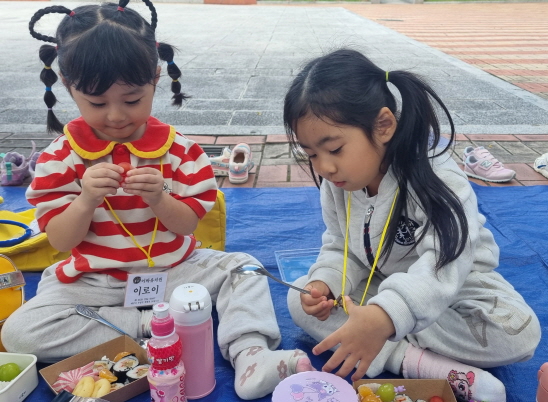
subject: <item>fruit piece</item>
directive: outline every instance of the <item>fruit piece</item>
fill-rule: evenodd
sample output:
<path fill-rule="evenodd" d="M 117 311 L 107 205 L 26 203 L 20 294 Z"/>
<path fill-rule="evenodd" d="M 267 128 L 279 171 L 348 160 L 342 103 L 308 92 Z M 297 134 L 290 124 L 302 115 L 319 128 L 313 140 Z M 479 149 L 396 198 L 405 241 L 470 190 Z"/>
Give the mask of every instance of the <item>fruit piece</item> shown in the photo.
<path fill-rule="evenodd" d="M 360 401 L 363 402 L 379 402 L 381 401 L 379 397 L 377 395 L 373 394 L 365 397 Z"/>
<path fill-rule="evenodd" d="M 115 362 L 117 362 L 123 358 L 130 355 L 134 355 L 133 353 L 127 352 L 121 352 L 117 354 L 113 360 Z"/>
<path fill-rule="evenodd" d="M 124 176 L 128 171 L 133 169 L 133 167 L 130 163 L 126 162 L 122 162 L 117 165 L 121 167 L 124 169 L 124 174 L 123 172 Z"/>
<path fill-rule="evenodd" d="M 444 401 L 441 397 L 437 396 L 434 396 L 429 399 L 429 402 L 444 402 Z"/>
<path fill-rule="evenodd" d="M 91 397 L 92 394 L 94 389 L 95 383 L 95 382 L 92 376 L 85 376 L 80 379 L 75 388 L 72 392 L 72 394 L 76 396 L 87 397 Z"/>
<path fill-rule="evenodd" d="M 111 387 L 110 382 L 106 379 L 103 378 L 95 382 L 93 392 L 91 396 L 94 398 L 99 398 L 109 393 L 111 389 Z"/>
<path fill-rule="evenodd" d="M 124 180 L 128 171 L 133 169 L 133 167 L 130 163 L 126 162 L 122 162 L 117 165 L 121 167 L 125 170 L 124 171 L 121 175 L 122 177 L 121 183 Z"/>
<path fill-rule="evenodd" d="M 383 402 L 392 402 L 396 395 L 394 388 L 394 385 L 390 383 L 386 383 L 381 385 L 378 389 L 376 393 L 380 398 Z"/>
<path fill-rule="evenodd" d="M 109 370 L 107 369 L 101 369 L 99 372 L 99 376 L 101 379 L 105 379 L 109 381 L 110 383 L 115 382 L 116 382 L 118 378 Z"/>
<path fill-rule="evenodd" d="M 359 394 L 362 398 L 370 395 L 374 395 L 373 391 L 367 386 L 362 384 L 358 388 L 358 392 Z"/>
<path fill-rule="evenodd" d="M 7 363 L 0 366 L 0 381 L 8 382 L 11 381 L 17 377 L 21 372 L 22 371 L 20 367 L 15 363 Z"/>

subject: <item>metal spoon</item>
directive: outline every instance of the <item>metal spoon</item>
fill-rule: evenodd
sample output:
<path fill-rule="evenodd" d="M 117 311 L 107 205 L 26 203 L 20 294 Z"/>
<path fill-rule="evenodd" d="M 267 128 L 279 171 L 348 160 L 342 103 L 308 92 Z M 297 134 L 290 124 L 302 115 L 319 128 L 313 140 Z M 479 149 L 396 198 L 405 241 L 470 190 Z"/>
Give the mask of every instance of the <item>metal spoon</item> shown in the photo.
<path fill-rule="evenodd" d="M 302 293 L 310 295 L 310 291 L 294 286 L 277 278 L 271 274 L 264 268 L 259 266 L 253 265 L 241 265 L 231 270 L 231 274 L 252 275 L 263 275 L 268 277 L 274 280 L 279 283 L 298 291 Z"/>
<path fill-rule="evenodd" d="M 146 350 L 149 339 L 145 338 L 134 338 L 132 337 L 121 329 L 116 326 L 103 318 L 98 313 L 87 306 L 78 303 L 75 307 L 77 313 L 87 318 L 95 320 L 105 325 L 110 327 L 118 332 L 123 335 L 125 335 L 131 338 L 142 347 Z"/>

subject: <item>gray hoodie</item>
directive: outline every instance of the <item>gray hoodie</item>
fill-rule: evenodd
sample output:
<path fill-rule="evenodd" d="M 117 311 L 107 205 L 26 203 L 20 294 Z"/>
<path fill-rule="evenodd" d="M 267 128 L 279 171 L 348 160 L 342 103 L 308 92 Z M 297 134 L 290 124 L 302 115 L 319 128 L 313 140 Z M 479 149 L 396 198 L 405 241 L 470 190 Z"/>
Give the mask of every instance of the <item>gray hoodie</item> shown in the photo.
<path fill-rule="evenodd" d="M 381 258 L 376 270 L 376 280 L 380 283 L 377 294 L 368 300 L 367 304 L 376 304 L 383 308 L 391 318 L 396 329 L 391 341 L 399 341 L 408 334 L 418 332 L 432 324 L 452 303 L 471 271 L 490 272 L 498 266 L 499 250 L 490 231 L 484 227 L 485 217 L 478 212 L 477 198 L 466 176 L 452 158 L 447 153 L 432 159 L 432 166 L 435 172 L 460 199 L 465 211 L 469 228 L 469 237 L 463 253 L 455 260 L 441 268 L 436 276 L 435 269 L 436 251 L 436 237 L 432 225 L 414 251 L 409 252 L 423 229 L 427 218 L 423 212 L 412 188 L 408 198 L 408 218 L 414 222 L 410 228 L 398 217 L 392 217 L 401 221 L 392 251 L 387 261 Z M 371 215 L 369 233 L 373 256 L 375 256 L 384 226 L 392 204 L 397 184 L 390 168 L 382 181 L 377 196 L 371 197 L 364 191 L 352 192 L 346 286 L 345 295 L 354 292 L 360 283 L 369 277 L 370 267 L 364 247 L 364 226 L 368 209 L 373 206 L 374 210 Z M 317 280 L 325 282 L 336 298 L 341 292 L 344 250 L 344 236 L 346 227 L 347 203 L 349 193 L 324 180 L 321 187 L 322 214 L 327 229 L 322 236 L 322 247 L 319 257 L 309 270 L 309 282 Z"/>

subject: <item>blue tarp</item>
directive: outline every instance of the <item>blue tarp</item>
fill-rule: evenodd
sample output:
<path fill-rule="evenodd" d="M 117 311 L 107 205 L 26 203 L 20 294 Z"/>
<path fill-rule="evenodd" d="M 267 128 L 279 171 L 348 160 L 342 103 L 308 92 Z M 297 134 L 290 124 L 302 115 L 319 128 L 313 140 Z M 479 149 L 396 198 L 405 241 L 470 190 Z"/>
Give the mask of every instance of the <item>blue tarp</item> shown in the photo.
<path fill-rule="evenodd" d="M 482 187 L 473 185 L 478 197 L 481 212 L 487 217 L 488 227 L 492 230 L 501 250 L 500 272 L 514 285 L 536 312 L 545 332 L 548 326 L 548 240 L 545 229 L 548 224 L 548 186 L 520 187 Z M 256 256 L 271 272 L 279 277 L 274 251 L 320 247 L 323 226 L 321 219 L 318 190 L 314 188 L 231 188 L 225 190 L 227 205 L 227 251 L 244 251 Z M 548 341 L 543 338 L 532 360 L 489 370 L 502 381 L 507 387 L 508 402 L 534 402 L 537 385 L 537 372 L 543 362 L 548 361 Z M 299 348 L 309 353 L 315 343 L 309 336 L 292 323 L 286 304 L 286 287 L 271 281 L 272 294 L 279 324 L 283 337 L 281 348 L 288 349 Z M 229 363 L 224 361 L 217 349 L 215 358 L 217 386 L 212 394 L 202 399 L 205 402 L 224 402 L 239 401 L 233 390 L 234 372 Z M 0 208 L 14 210 L 28 209 L 24 196 L 24 188 L 0 188 L 0 194 L 6 201 Z M 38 388 L 25 400 L 29 402 L 49 402 L 54 396 L 41 378 Z M 34 294 L 40 273 L 25 273 L 28 283 L 26 290 L 29 296 Z M 327 352 L 321 356 L 310 356 L 314 365 L 319 369 L 327 360 L 331 352 Z M 132 398 L 131 402 L 150 401 L 148 393 Z M 263 402 L 270 401 L 270 395 L 257 400 Z M 395 377 L 385 372 L 380 377 Z"/>

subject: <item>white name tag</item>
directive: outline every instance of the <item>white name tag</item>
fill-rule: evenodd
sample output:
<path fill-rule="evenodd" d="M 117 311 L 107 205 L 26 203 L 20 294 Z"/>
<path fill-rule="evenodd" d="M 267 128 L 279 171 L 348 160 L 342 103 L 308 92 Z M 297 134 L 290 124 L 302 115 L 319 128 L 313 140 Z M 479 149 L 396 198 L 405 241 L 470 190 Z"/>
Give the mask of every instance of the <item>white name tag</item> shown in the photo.
<path fill-rule="evenodd" d="M 152 305 L 164 301 L 164 297 L 167 283 L 167 272 L 161 272 L 158 273 L 129 274 L 126 285 L 124 307 L 134 307 Z"/>

